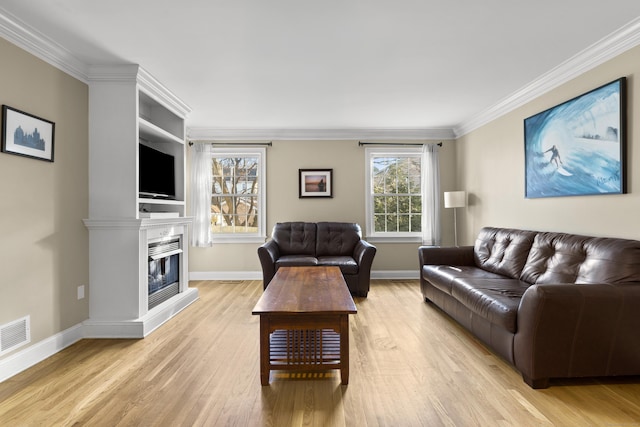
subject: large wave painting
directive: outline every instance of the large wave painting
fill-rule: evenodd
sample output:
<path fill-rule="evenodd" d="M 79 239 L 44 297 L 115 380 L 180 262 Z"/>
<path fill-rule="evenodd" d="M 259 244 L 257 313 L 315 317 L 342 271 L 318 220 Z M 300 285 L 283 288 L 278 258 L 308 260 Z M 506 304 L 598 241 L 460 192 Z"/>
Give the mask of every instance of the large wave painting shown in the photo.
<path fill-rule="evenodd" d="M 607 194 L 620 194 L 626 192 L 624 171 L 625 135 L 626 79 L 622 78 L 564 103 L 528 118 L 524 122 L 525 138 L 526 198 L 534 198 L 582 195 Z"/>

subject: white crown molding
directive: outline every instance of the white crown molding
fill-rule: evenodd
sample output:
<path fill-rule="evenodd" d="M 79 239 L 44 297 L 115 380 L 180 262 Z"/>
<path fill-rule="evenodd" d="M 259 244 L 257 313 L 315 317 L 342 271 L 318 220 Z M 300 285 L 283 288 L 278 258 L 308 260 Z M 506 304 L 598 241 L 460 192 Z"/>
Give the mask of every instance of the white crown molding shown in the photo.
<path fill-rule="evenodd" d="M 341 129 L 254 129 L 201 127 L 188 127 L 187 132 L 188 139 L 199 140 L 355 140 L 429 140 L 454 139 L 455 136 L 452 129 L 405 129 L 363 128 Z"/>
<path fill-rule="evenodd" d="M 149 95 L 159 101 L 165 103 L 167 107 L 171 109 L 179 116 L 184 117 L 192 111 L 190 107 L 174 94 L 143 68 L 140 68 L 138 75 L 138 83 L 141 89 Z"/>
<path fill-rule="evenodd" d="M 640 17 L 636 19 L 585 49 L 499 102 L 490 108 L 455 127 L 454 132 L 456 137 L 462 136 L 506 114 L 580 75 L 640 44 Z"/>
<path fill-rule="evenodd" d="M 23 22 L 0 7 L 0 36 L 24 50 L 28 52 L 77 79 L 87 83 L 87 73 L 88 65 L 78 59 L 67 50 L 49 38 Z"/>
<path fill-rule="evenodd" d="M 101 65 L 89 66 L 88 71 L 88 78 L 89 82 L 115 82 L 120 81 L 126 83 L 136 83 L 138 79 L 138 74 L 141 69 L 138 64 L 112 64 L 108 65 Z"/>
<path fill-rule="evenodd" d="M 110 82 L 137 83 L 140 89 L 155 100 L 164 104 L 174 113 L 181 117 L 184 117 L 191 112 L 191 108 L 143 68 L 137 64 L 112 64 L 110 65 L 98 65 L 89 67 L 88 76 L 89 82 Z"/>

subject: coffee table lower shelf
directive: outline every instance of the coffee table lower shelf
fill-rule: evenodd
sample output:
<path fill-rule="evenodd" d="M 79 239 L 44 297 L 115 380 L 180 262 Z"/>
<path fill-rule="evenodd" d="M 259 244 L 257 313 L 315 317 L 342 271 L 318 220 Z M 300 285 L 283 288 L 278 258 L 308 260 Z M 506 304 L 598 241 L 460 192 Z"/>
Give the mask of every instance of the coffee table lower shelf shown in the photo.
<path fill-rule="evenodd" d="M 276 316 L 261 316 L 261 385 L 268 385 L 271 370 L 301 372 L 316 372 L 336 369 L 340 370 L 342 384 L 348 384 L 349 374 L 349 349 L 348 318 L 346 314 L 327 317 L 321 315 L 319 319 L 312 320 L 305 316 Z"/>
<path fill-rule="evenodd" d="M 317 330 L 277 330 L 272 333 L 270 339 L 270 368 L 284 370 L 301 370 L 305 371 L 335 369 L 340 368 L 340 335 L 331 329 L 321 329 Z"/>

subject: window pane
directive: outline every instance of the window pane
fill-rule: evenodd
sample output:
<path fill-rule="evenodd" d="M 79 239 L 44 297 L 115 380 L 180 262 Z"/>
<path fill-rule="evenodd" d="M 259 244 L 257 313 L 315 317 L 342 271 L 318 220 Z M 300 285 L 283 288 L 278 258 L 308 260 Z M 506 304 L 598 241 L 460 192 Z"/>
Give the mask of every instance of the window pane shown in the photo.
<path fill-rule="evenodd" d="M 407 215 L 398 215 L 398 231 L 403 232 L 407 232 L 411 231 L 410 229 L 409 220 L 409 216 Z"/>
<path fill-rule="evenodd" d="M 396 197 L 387 197 L 386 200 L 387 213 L 397 213 L 398 205 L 398 198 Z"/>
<path fill-rule="evenodd" d="M 416 213 L 421 213 L 422 211 L 422 197 L 420 196 L 411 196 L 410 198 L 411 208 L 411 212 Z"/>
<path fill-rule="evenodd" d="M 386 230 L 384 231 L 389 232 L 397 232 L 398 230 L 398 219 L 397 215 L 393 214 L 386 216 L 385 224 Z"/>
<path fill-rule="evenodd" d="M 397 213 L 402 214 L 407 214 L 411 213 L 411 204 L 410 202 L 411 198 L 407 196 L 399 196 L 397 199 Z"/>
<path fill-rule="evenodd" d="M 374 214 L 385 213 L 386 211 L 386 206 L 385 201 L 386 197 L 382 196 L 374 196 L 373 201 L 373 208 Z"/>
<path fill-rule="evenodd" d="M 422 230 L 421 225 L 422 227 L 422 216 L 420 215 L 412 215 L 411 218 L 411 231 L 414 232 L 421 232 Z"/>
<path fill-rule="evenodd" d="M 222 224 L 220 223 L 214 223 L 214 219 L 212 217 L 212 226 L 211 228 L 213 233 L 218 233 L 222 232 Z"/>

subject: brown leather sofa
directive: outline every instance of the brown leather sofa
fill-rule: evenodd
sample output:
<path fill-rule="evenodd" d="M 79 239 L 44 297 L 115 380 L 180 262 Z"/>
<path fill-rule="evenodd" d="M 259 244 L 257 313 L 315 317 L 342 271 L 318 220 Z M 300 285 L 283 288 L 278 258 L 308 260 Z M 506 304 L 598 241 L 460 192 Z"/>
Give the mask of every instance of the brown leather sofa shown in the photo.
<path fill-rule="evenodd" d="M 558 233 L 495 228 L 487 227 L 480 231 L 474 246 L 441 248 L 424 246 L 419 248 L 421 290 L 425 301 L 433 303 L 456 320 L 521 372 L 524 381 L 533 388 L 546 388 L 551 378 L 594 377 L 640 375 L 640 241 L 612 238 L 600 238 Z"/>
<path fill-rule="evenodd" d="M 370 273 L 372 264 L 376 251 L 376 247 L 363 240 L 360 226 L 354 223 L 332 222 L 284 222 L 275 224 L 272 233 L 272 238 L 257 249 L 263 273 L 263 285 L 265 290 L 278 268 L 284 266 L 339 266 L 351 293 L 356 296 L 366 297 L 370 287 Z"/>

